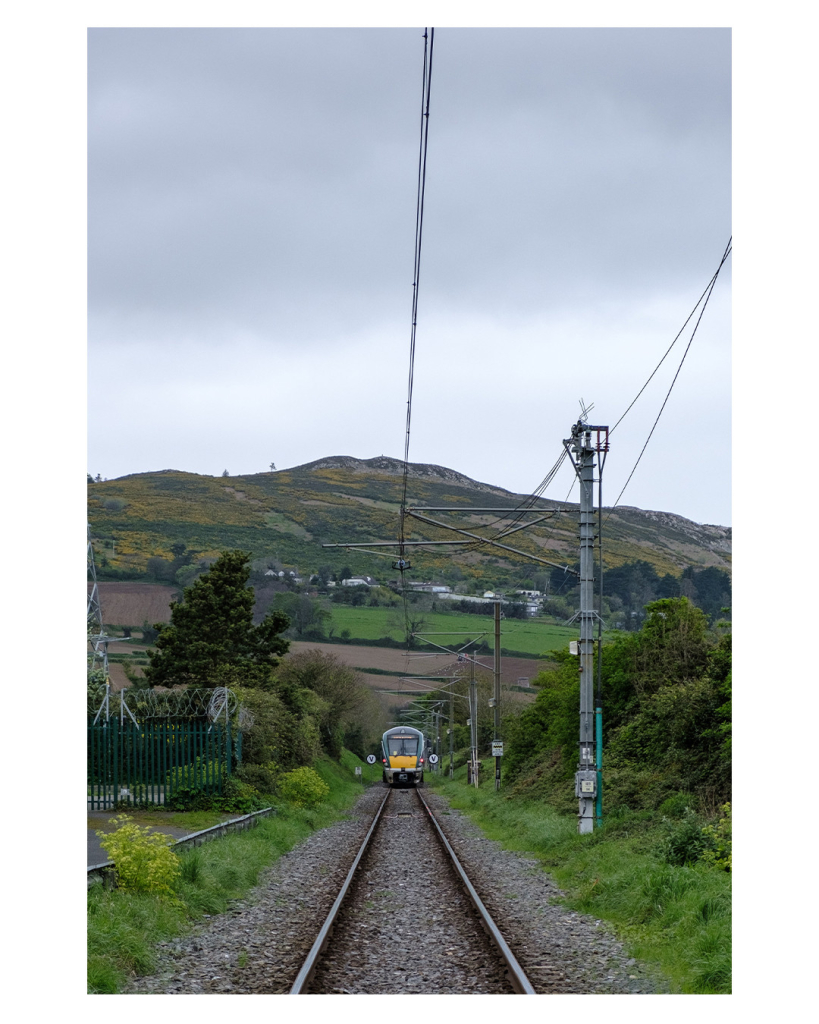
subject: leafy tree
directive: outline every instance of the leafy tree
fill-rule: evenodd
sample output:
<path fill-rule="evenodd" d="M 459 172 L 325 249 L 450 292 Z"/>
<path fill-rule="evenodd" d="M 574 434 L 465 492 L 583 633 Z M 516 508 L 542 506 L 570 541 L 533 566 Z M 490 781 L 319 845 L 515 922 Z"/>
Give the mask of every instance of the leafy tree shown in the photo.
<path fill-rule="evenodd" d="M 272 670 L 287 651 L 290 643 L 280 635 L 289 627 L 288 617 L 280 612 L 272 612 L 257 626 L 253 625 L 254 590 L 247 585 L 250 572 L 250 555 L 242 551 L 229 551 L 223 553 L 206 573 L 185 590 L 181 602 L 171 604 L 171 624 L 157 624 L 156 650 L 149 653 L 150 664 L 145 673 L 152 686 L 170 686 L 184 684 L 206 687 L 223 685 L 270 686 Z"/>
<path fill-rule="evenodd" d="M 674 792 L 698 793 L 707 802 L 730 799 L 731 636 L 722 636 L 718 641 L 708 632 L 706 615 L 685 597 L 657 600 L 646 607 L 644 624 L 637 633 L 623 633 L 604 644 L 602 669 L 606 787 L 610 804 L 653 808 Z M 556 653 L 557 668 L 540 674 L 533 680 L 539 691 L 535 702 L 505 726 L 508 744 L 503 762 L 508 780 L 548 778 L 550 789 L 540 791 L 552 800 L 565 793 L 576 764 L 579 717 L 579 683 L 577 659 L 564 652 Z"/>
<path fill-rule="evenodd" d="M 298 637 L 313 640 L 321 640 L 326 638 L 325 627 L 326 621 L 330 619 L 330 613 L 322 607 L 320 603 L 303 594 L 293 593 L 278 593 L 274 596 L 272 605 L 275 610 L 286 615 L 290 621 L 293 633 Z"/>
<path fill-rule="evenodd" d="M 175 580 L 175 571 L 172 562 L 159 556 L 153 556 L 147 560 L 146 567 L 147 573 L 155 579 L 159 581 L 171 582 Z"/>
<path fill-rule="evenodd" d="M 323 705 L 320 720 L 321 745 L 332 758 L 340 757 L 346 730 L 355 725 L 360 736 L 363 732 L 365 724 L 376 719 L 378 715 L 378 700 L 361 680 L 357 672 L 332 655 L 311 650 L 292 655 L 284 661 L 278 674 L 277 685 L 283 690 L 289 690 L 288 699 L 294 690 L 309 690 L 319 697 Z"/>
<path fill-rule="evenodd" d="M 724 606 L 730 605 L 731 597 L 731 581 L 727 572 L 712 566 L 699 571 L 687 569 L 682 574 L 682 579 L 690 579 L 694 585 L 696 603 L 704 610 L 711 620 L 720 615 Z"/>
<path fill-rule="evenodd" d="M 146 643 L 154 643 L 159 635 L 160 627 L 150 625 L 147 620 L 143 622 L 142 629 L 142 640 Z"/>

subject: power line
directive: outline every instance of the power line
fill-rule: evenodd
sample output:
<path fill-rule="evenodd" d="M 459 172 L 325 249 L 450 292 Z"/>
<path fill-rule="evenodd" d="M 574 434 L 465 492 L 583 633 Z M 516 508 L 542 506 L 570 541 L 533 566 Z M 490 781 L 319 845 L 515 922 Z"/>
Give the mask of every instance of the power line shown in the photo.
<path fill-rule="evenodd" d="M 723 265 L 731 251 L 731 238 L 728 244 L 718 267 L 716 271 L 672 342 L 647 380 L 625 411 L 610 430 L 610 435 L 622 421 L 635 404 L 659 369 L 705 298 L 706 305 Z M 701 318 L 705 305 L 699 317 Z"/>
<path fill-rule="evenodd" d="M 688 323 L 701 302 L 702 307 L 696 321 L 690 338 L 661 407 L 640 453 L 622 489 L 615 502 L 611 507 L 606 518 L 607 522 L 623 495 L 638 466 L 655 430 L 679 375 L 707 306 L 721 270 L 732 250 L 732 239 L 729 240 L 718 267 L 708 286 L 686 321 Z M 618 422 L 622 420 L 631 407 L 630 405 Z M 648 382 L 648 380 L 641 390 L 637 397 L 641 394 Z M 682 333 L 682 328 L 677 337 Z M 660 363 L 654 372 L 659 368 Z"/>
<path fill-rule="evenodd" d="M 416 339 L 423 227 L 431 81 L 434 40 L 434 27 L 424 31 L 424 48 L 422 82 L 420 140 L 419 149 L 413 282 L 413 288 L 405 437 L 401 503 L 399 517 L 399 559 L 395 564 L 400 573 L 405 625 L 408 648 L 410 635 L 405 572 L 407 565 L 405 557 L 405 526 L 409 463 L 409 453 Z"/>
<path fill-rule="evenodd" d="M 418 173 L 412 307 L 406 424 L 400 526 L 401 559 L 403 562 L 404 550 L 403 545 L 405 537 L 404 528 L 406 499 L 408 480 L 412 400 L 414 380 L 414 365 L 416 342 L 418 300 L 419 290 L 424 210 L 430 95 L 434 38 L 434 28 L 430 28 L 428 35 L 426 28 L 424 34 L 424 49 L 422 87 L 421 120 Z"/>

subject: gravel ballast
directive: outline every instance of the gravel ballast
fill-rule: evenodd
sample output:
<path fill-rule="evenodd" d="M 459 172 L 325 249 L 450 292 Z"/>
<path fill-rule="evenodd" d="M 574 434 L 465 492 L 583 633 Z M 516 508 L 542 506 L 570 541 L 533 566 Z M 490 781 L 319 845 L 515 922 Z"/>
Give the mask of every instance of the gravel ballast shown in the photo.
<path fill-rule="evenodd" d="M 557 901 L 566 896 L 534 858 L 505 850 L 498 842 L 487 838 L 468 816 L 452 808 L 442 796 L 427 793 L 425 798 L 476 889 L 537 993 L 596 994 L 646 994 L 667 991 L 665 984 L 653 977 L 647 968 L 632 958 L 604 923 L 592 917 L 568 910 Z"/>
<path fill-rule="evenodd" d="M 153 975 L 134 979 L 123 992 L 130 994 L 271 994 L 288 992 L 326 916 L 386 791 L 378 784 L 364 792 L 347 819 L 314 833 L 264 872 L 256 888 L 224 914 L 205 919 L 185 938 L 160 944 L 157 970 Z M 487 839 L 466 815 L 450 808 L 444 798 L 427 790 L 426 799 L 474 885 L 538 993 L 650 993 L 668 990 L 627 954 L 622 945 L 599 920 L 569 911 L 555 902 L 563 895 L 534 859 L 504 850 L 497 842 Z M 413 944 L 422 954 L 408 962 L 393 962 L 378 935 L 357 924 L 362 977 L 375 964 L 382 973 L 376 988 L 359 987 L 354 966 L 348 967 L 345 981 L 328 964 L 325 973 L 326 991 L 428 992 L 433 991 L 477 991 L 448 982 L 430 986 L 430 978 L 440 971 L 436 959 L 425 965 L 426 956 L 446 951 L 450 915 L 443 901 L 430 901 L 427 890 L 422 911 L 426 926 L 414 933 Z M 413 874 L 397 866 L 392 875 L 364 877 L 362 884 L 371 903 L 389 903 L 410 926 L 414 919 L 405 900 L 398 907 L 392 894 L 401 894 Z M 480 975 L 465 964 L 464 984 Z"/>

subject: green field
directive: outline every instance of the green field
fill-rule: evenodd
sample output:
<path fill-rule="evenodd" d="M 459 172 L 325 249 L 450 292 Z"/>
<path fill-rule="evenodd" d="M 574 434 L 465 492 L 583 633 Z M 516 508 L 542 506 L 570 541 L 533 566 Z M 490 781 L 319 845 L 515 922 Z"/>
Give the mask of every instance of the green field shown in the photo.
<path fill-rule="evenodd" d="M 359 607 L 333 604 L 331 624 L 336 639 L 343 630 L 349 630 L 351 643 L 358 639 L 373 641 L 387 636 L 399 641 L 403 635 L 403 608 Z M 503 650 L 518 652 L 536 657 L 554 650 L 567 648 L 570 639 L 577 639 L 578 628 L 552 624 L 539 619 L 522 620 L 504 619 L 501 624 L 501 646 Z M 426 625 L 419 631 L 425 634 L 446 633 L 450 635 L 430 636 L 430 641 L 443 645 L 465 642 L 469 637 L 474 639 L 483 634 L 489 648 L 494 648 L 494 625 L 492 617 L 465 614 L 432 612 L 421 615 L 411 608 L 411 615 L 416 618 L 422 617 Z"/>

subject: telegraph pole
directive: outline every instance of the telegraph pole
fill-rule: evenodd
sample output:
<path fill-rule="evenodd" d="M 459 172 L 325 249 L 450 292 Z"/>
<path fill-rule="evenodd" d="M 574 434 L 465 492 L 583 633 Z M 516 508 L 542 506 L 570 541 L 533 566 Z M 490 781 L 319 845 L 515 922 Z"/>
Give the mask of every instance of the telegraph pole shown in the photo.
<path fill-rule="evenodd" d="M 563 442 L 571 458 L 580 483 L 580 636 L 578 647 L 580 666 L 580 723 L 578 768 L 575 778 L 575 795 L 579 798 L 578 831 L 583 834 L 593 831 L 596 799 L 600 782 L 595 747 L 594 664 L 594 623 L 597 616 L 594 606 L 594 560 L 595 526 L 594 487 L 595 455 L 602 456 L 603 461 L 608 448 L 608 427 L 588 425 L 581 419 L 572 427 L 571 438 Z M 601 475 L 603 462 L 598 465 Z"/>

